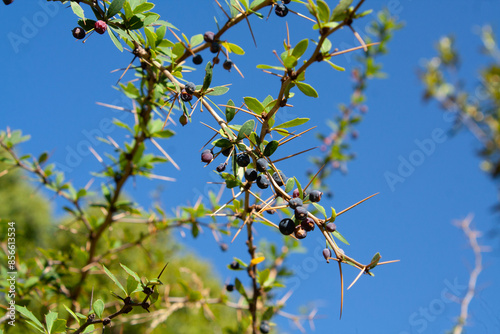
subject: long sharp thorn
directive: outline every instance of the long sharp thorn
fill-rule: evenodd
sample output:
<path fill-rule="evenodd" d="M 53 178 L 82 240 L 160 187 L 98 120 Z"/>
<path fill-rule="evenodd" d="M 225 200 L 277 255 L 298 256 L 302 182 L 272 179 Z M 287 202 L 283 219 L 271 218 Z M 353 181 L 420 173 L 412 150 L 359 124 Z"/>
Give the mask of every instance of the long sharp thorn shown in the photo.
<path fill-rule="evenodd" d="M 272 163 L 276 163 L 287 159 L 301 154 L 306 152 L 317 148 L 318 147 L 314 147 L 309 149 L 290 155 L 286 157 L 282 158 L 272 161 Z"/>
<path fill-rule="evenodd" d="M 314 180 L 321 171 L 326 165 L 327 164 L 324 164 L 313 177 L 312 179 L 311 177 L 311 179 L 304 189 L 304 191 L 307 190 L 307 189 L 309 186 Z"/>
<path fill-rule="evenodd" d="M 369 199 L 379 194 L 379 192 L 376 193 L 358 202 L 343 210 L 338 213 L 337 212 L 337 217 L 338 216 L 348 211 L 356 206 Z"/>
<path fill-rule="evenodd" d="M 361 271 L 360 269 L 360 272 L 354 280 L 349 286 L 347 289 L 348 290 L 352 287 L 365 271 L 366 267 L 363 267 Z"/>
<path fill-rule="evenodd" d="M 169 264 L 168 261 L 161 271 L 157 278 L 160 279 L 161 276 L 168 265 Z"/>
<path fill-rule="evenodd" d="M 127 67 L 118 80 L 117 83 L 118 84 L 127 72 L 135 59 L 138 57 L 136 56 L 134 56 L 134 57 Z"/>
<path fill-rule="evenodd" d="M 343 308 L 344 290 L 344 284 L 342 270 L 341 264 L 342 262 L 340 261 L 338 262 L 340 275 L 341 287 L 341 297 L 340 314 L 340 318 L 338 319 L 341 319 L 342 315 Z"/>

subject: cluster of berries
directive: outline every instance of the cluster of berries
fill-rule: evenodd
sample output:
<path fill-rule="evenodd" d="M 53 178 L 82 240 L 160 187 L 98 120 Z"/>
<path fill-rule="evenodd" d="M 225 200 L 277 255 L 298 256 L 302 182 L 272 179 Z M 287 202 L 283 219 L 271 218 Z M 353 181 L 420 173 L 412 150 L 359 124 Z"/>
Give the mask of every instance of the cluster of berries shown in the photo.
<path fill-rule="evenodd" d="M 97 33 L 102 34 L 104 34 L 107 30 L 107 24 L 106 22 L 102 20 L 97 20 L 94 25 L 94 29 Z M 86 34 L 86 32 L 83 28 L 79 27 L 75 27 L 72 31 L 73 37 L 80 40 L 85 38 Z"/>
<path fill-rule="evenodd" d="M 268 168 L 268 161 L 264 158 L 259 158 L 256 162 L 255 169 L 251 168 L 247 168 L 244 174 L 245 178 L 248 182 L 252 182 L 256 181 L 257 186 L 261 189 L 265 189 L 269 187 L 270 181 L 265 173 Z M 240 167 L 246 167 L 250 162 L 250 158 L 245 152 L 237 156 L 237 162 Z M 272 177 L 278 186 L 282 186 L 286 180 L 286 176 L 280 171 L 273 173 Z M 261 173 L 259 176 L 259 172 Z"/>
<path fill-rule="evenodd" d="M 313 231 L 315 227 L 315 223 L 313 219 L 308 217 L 308 213 L 307 209 L 303 206 L 303 202 L 299 195 L 298 189 L 295 189 L 291 198 L 288 203 L 289 207 L 294 210 L 294 214 L 295 220 L 298 224 L 296 225 L 293 219 L 287 218 L 280 221 L 279 225 L 279 229 L 282 234 L 287 235 L 294 233 L 294 236 L 298 239 L 302 239 L 306 237 L 308 232 Z M 321 199 L 323 193 L 317 190 L 314 190 L 305 196 L 312 202 L 319 202 Z"/>
<path fill-rule="evenodd" d="M 208 31 L 206 32 L 205 32 L 203 37 L 205 42 L 210 43 L 210 52 L 215 53 L 213 54 L 218 54 L 221 48 L 220 42 L 219 41 L 215 39 L 215 35 L 213 31 Z M 193 64 L 198 65 L 202 64 L 203 60 L 202 55 L 198 54 L 193 57 Z M 229 71 L 230 71 L 233 65 L 233 63 L 230 59 L 226 59 L 223 64 L 223 68 Z M 216 56 L 213 60 L 214 64 L 216 64 L 219 62 L 219 58 Z"/>

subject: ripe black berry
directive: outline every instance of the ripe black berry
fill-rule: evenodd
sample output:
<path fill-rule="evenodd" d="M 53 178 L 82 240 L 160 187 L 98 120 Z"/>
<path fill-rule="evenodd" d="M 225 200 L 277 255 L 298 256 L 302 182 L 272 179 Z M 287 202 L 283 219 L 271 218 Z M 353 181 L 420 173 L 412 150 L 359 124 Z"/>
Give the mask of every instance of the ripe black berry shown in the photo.
<path fill-rule="evenodd" d="M 226 251 L 228 250 L 228 245 L 225 243 L 221 243 L 220 246 L 221 250 L 225 252 Z"/>
<path fill-rule="evenodd" d="M 315 227 L 315 224 L 313 219 L 309 217 L 306 218 L 306 219 L 301 222 L 301 225 L 304 230 L 308 232 L 313 231 Z"/>
<path fill-rule="evenodd" d="M 223 68 L 229 71 L 230 71 L 233 65 L 233 62 L 230 60 L 225 60 L 223 64 Z"/>
<path fill-rule="evenodd" d="M 250 158 L 246 153 L 242 153 L 237 156 L 237 164 L 241 167 L 247 167 L 250 162 Z"/>
<path fill-rule="evenodd" d="M 277 212 L 276 209 L 269 209 L 271 210 L 266 210 L 266 214 L 267 213 L 271 215 L 275 214 Z"/>
<path fill-rule="evenodd" d="M 201 157 L 202 162 L 207 163 L 211 162 L 213 158 L 213 155 L 211 151 L 207 149 L 203 151 Z"/>
<path fill-rule="evenodd" d="M 262 174 L 258 176 L 256 182 L 257 186 L 261 189 L 265 189 L 269 187 L 270 183 L 270 182 L 266 175 L 262 175 Z"/>
<path fill-rule="evenodd" d="M 317 190 L 314 190 L 310 192 L 309 196 L 309 200 L 312 202 L 319 202 L 321 199 L 323 193 Z"/>
<path fill-rule="evenodd" d="M 307 218 L 307 211 L 304 207 L 300 206 L 298 206 L 295 210 L 295 216 L 297 220 L 303 220 Z"/>
<path fill-rule="evenodd" d="M 187 93 L 192 95 L 195 92 L 196 88 L 195 84 L 191 82 L 190 82 L 185 85 L 185 89 Z"/>
<path fill-rule="evenodd" d="M 326 230 L 329 232 L 334 232 L 336 229 L 336 224 L 334 223 L 330 223 L 326 224 Z"/>
<path fill-rule="evenodd" d="M 223 155 L 227 157 L 231 153 L 232 147 L 227 147 L 229 148 L 222 149 L 221 152 Z"/>
<path fill-rule="evenodd" d="M 277 16 L 281 17 L 285 17 L 288 13 L 288 8 L 283 4 L 276 4 L 275 12 Z"/>
<path fill-rule="evenodd" d="M 284 182 L 287 180 L 285 175 L 280 171 L 281 172 L 276 172 L 272 174 L 273 179 L 278 185 L 279 186 L 283 186 Z"/>
<path fill-rule="evenodd" d="M 104 34 L 105 33 L 107 29 L 107 23 L 101 20 L 97 20 L 94 26 L 96 32 L 100 34 Z"/>
<path fill-rule="evenodd" d="M 297 239 L 302 239 L 306 237 L 307 236 L 307 232 L 299 225 L 295 228 L 294 234 Z"/>
<path fill-rule="evenodd" d="M 182 114 L 179 119 L 180 124 L 183 126 L 185 126 L 188 122 L 188 117 L 184 114 Z"/>
<path fill-rule="evenodd" d="M 225 171 L 227 163 L 223 163 L 219 164 L 216 168 L 217 172 L 221 172 Z"/>
<path fill-rule="evenodd" d="M 240 266 L 239 262 L 235 261 L 234 261 L 230 264 L 230 268 L 234 270 L 236 270 L 240 268 Z"/>
<path fill-rule="evenodd" d="M 261 333 L 264 334 L 268 334 L 270 330 L 270 326 L 268 322 L 269 321 L 262 321 L 260 325 L 260 329 L 259 327 Z"/>
<path fill-rule="evenodd" d="M 187 102 L 191 100 L 193 96 L 190 94 L 184 89 L 181 92 L 180 97 L 182 101 Z"/>
<path fill-rule="evenodd" d="M 323 255 L 324 257 L 327 261 L 328 264 L 329 262 L 329 258 L 332 257 L 332 254 L 330 249 L 329 248 L 325 248 L 323 251 Z"/>
<path fill-rule="evenodd" d="M 80 40 L 81 39 L 85 38 L 86 34 L 85 30 L 83 28 L 79 27 L 75 27 L 72 31 L 73 37 Z"/>
<path fill-rule="evenodd" d="M 234 289 L 234 285 L 232 284 L 228 284 L 226 285 L 226 289 L 228 292 L 232 292 Z"/>
<path fill-rule="evenodd" d="M 246 169 L 244 175 L 246 180 L 250 182 L 252 182 L 256 180 L 258 176 L 258 174 L 256 170 L 254 169 Z"/>
<path fill-rule="evenodd" d="M 205 42 L 212 43 L 214 40 L 214 35 L 216 34 L 212 33 L 214 32 L 209 31 L 205 32 L 203 37 Z"/>
<path fill-rule="evenodd" d="M 13 1 L 14 0 L 3 0 L 4 4 L 7 5 L 11 4 Z"/>
<path fill-rule="evenodd" d="M 213 42 L 212 44 L 211 42 L 210 51 L 213 53 L 218 53 L 220 51 L 220 47 L 221 47 L 219 43 L 217 42 Z"/>
<path fill-rule="evenodd" d="M 197 65 L 202 64 L 203 60 L 202 56 L 200 54 L 196 54 L 198 55 L 194 56 L 192 60 L 195 65 Z"/>
<path fill-rule="evenodd" d="M 303 204 L 302 200 L 298 197 L 290 199 L 289 203 L 289 207 L 292 209 L 296 209 L 298 207 L 302 206 Z"/>
<path fill-rule="evenodd" d="M 279 229 L 281 233 L 285 235 L 289 235 L 293 233 L 295 229 L 295 224 L 293 220 L 288 218 L 284 218 L 286 219 L 281 220 L 279 224 Z"/>
<path fill-rule="evenodd" d="M 264 172 L 266 171 L 268 167 L 268 163 L 266 159 L 264 158 L 259 158 L 256 162 L 256 169 L 260 172 Z"/>
<path fill-rule="evenodd" d="M 104 317 L 102 324 L 103 322 L 103 326 L 105 326 L 111 323 L 111 319 L 107 317 L 105 319 Z"/>
<path fill-rule="evenodd" d="M 288 4 L 292 1 L 290 0 L 283 0 L 281 1 L 285 4 Z"/>

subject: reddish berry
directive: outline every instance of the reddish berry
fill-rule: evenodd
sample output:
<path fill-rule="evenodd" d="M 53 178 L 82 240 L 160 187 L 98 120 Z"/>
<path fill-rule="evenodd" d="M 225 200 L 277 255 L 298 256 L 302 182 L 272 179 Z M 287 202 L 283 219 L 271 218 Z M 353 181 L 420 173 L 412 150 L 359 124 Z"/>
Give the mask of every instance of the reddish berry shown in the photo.
<path fill-rule="evenodd" d="M 188 122 L 188 117 L 184 114 L 182 114 L 179 119 L 180 124 L 183 126 L 185 126 Z"/>
<path fill-rule="evenodd" d="M 292 197 L 294 198 L 298 198 L 300 194 L 298 189 L 294 189 L 293 194 L 292 192 Z"/>
<path fill-rule="evenodd" d="M 95 24 L 95 26 L 94 27 L 96 32 L 100 34 L 104 34 L 105 33 L 107 29 L 107 25 L 106 22 L 102 21 L 103 20 L 98 20 Z"/>
<path fill-rule="evenodd" d="M 307 217 L 307 211 L 304 207 L 300 206 L 298 206 L 295 210 L 295 218 L 300 221 L 306 219 Z"/>
<path fill-rule="evenodd" d="M 295 229 L 295 224 L 293 220 L 288 218 L 284 218 L 286 219 L 281 220 L 279 224 L 279 229 L 281 233 L 285 235 L 289 235 L 293 233 Z"/>
<path fill-rule="evenodd" d="M 206 31 L 208 32 L 205 32 L 203 37 L 205 42 L 212 43 L 214 40 L 214 36 L 216 35 L 212 32 L 210 31 Z"/>
<path fill-rule="evenodd" d="M 202 162 L 207 163 L 211 162 L 213 158 L 213 155 L 211 151 L 207 149 L 203 151 L 201 157 Z"/>
<path fill-rule="evenodd" d="M 85 38 L 86 34 L 85 30 L 83 28 L 79 27 L 75 27 L 72 31 L 73 37 L 80 40 L 81 39 Z"/>
<path fill-rule="evenodd" d="M 306 218 L 306 219 L 301 222 L 301 225 L 304 230 L 308 232 L 313 231 L 315 227 L 315 224 L 313 219 L 309 217 Z"/>
<path fill-rule="evenodd" d="M 326 224 L 326 230 L 329 232 L 334 232 L 336 229 L 336 224 L 334 223 L 330 223 Z"/>
<path fill-rule="evenodd" d="M 299 225 L 295 228 L 294 234 L 297 239 L 302 239 L 306 237 L 307 236 L 307 232 Z"/>

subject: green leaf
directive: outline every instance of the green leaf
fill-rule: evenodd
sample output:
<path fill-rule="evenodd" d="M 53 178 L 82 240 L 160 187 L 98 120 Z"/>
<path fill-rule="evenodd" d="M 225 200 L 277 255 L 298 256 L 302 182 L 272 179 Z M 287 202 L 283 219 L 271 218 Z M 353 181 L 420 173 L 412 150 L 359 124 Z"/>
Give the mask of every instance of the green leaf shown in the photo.
<path fill-rule="evenodd" d="M 237 140 L 238 141 L 250 136 L 250 134 L 253 130 L 255 125 L 255 121 L 252 119 L 247 121 L 241 126 L 241 127 L 238 133 Z"/>
<path fill-rule="evenodd" d="M 332 207 L 331 209 L 332 213 L 331 217 L 327 220 L 333 222 L 334 222 L 336 218 L 337 215 L 336 210 Z"/>
<path fill-rule="evenodd" d="M 231 189 L 232 188 L 243 185 L 241 181 L 233 175 L 229 173 L 220 173 L 221 177 L 226 181 L 226 187 Z M 233 160 L 234 162 L 234 159 Z"/>
<path fill-rule="evenodd" d="M 321 46 L 321 48 L 320 52 L 323 54 L 328 54 L 330 51 L 332 47 L 332 45 L 331 41 L 327 38 L 325 38 Z"/>
<path fill-rule="evenodd" d="M 120 266 L 131 276 L 139 283 L 142 285 L 142 282 L 140 278 L 137 273 L 136 273 L 129 268 L 123 264 L 120 263 Z"/>
<path fill-rule="evenodd" d="M 318 204 L 313 202 L 314 203 L 312 203 L 315 208 L 321 213 L 322 213 L 326 220 L 327 217 L 326 212 L 323 206 L 322 206 Z"/>
<path fill-rule="evenodd" d="M 65 305 L 63 304 L 64 307 L 71 315 L 76 321 L 78 324 L 80 321 L 80 320 L 78 316 L 70 309 Z"/>
<path fill-rule="evenodd" d="M 272 69 L 280 71 L 286 71 L 286 67 L 274 66 L 262 64 L 260 64 L 256 66 L 259 69 Z"/>
<path fill-rule="evenodd" d="M 293 49 L 292 54 L 296 59 L 298 59 L 304 54 L 307 49 L 308 45 L 308 39 L 304 39 L 298 43 L 297 44 Z"/>
<path fill-rule="evenodd" d="M 241 282 L 238 278 L 235 278 L 235 287 L 238 292 L 247 300 L 248 300 L 248 297 L 244 288 L 244 287 Z"/>
<path fill-rule="evenodd" d="M 285 192 L 290 193 L 288 192 L 292 191 L 295 184 L 295 178 L 289 178 L 286 183 L 285 190 Z"/>
<path fill-rule="evenodd" d="M 300 182 L 296 179 L 298 178 L 294 177 L 295 183 L 297 184 L 297 188 L 299 192 L 299 195 L 300 199 L 304 200 L 303 199 L 303 192 Z"/>
<path fill-rule="evenodd" d="M 200 44 L 204 41 L 203 35 L 202 34 L 199 34 L 192 36 L 190 40 L 190 46 L 191 48 L 195 47 Z"/>
<path fill-rule="evenodd" d="M 295 82 L 295 83 L 301 92 L 305 94 L 307 96 L 317 98 L 318 96 L 318 94 L 314 88 L 308 84 L 301 82 Z"/>
<path fill-rule="evenodd" d="M 275 152 L 279 145 L 279 142 L 275 140 L 274 140 L 270 142 L 266 145 L 266 146 L 264 150 L 264 155 L 268 157 L 272 155 Z"/>
<path fill-rule="evenodd" d="M 259 115 L 263 112 L 264 108 L 260 101 L 253 97 L 244 97 L 244 101 L 246 105 L 249 109 L 250 110 Z"/>
<path fill-rule="evenodd" d="M 49 334 L 52 333 L 53 325 L 56 320 L 57 320 L 58 314 L 59 313 L 55 312 L 49 311 L 49 313 L 45 315 L 45 320 L 47 328 L 47 330 Z"/>
<path fill-rule="evenodd" d="M 117 47 L 120 52 L 123 52 L 123 47 L 118 39 L 114 34 L 114 29 L 110 27 L 108 28 L 111 28 L 107 30 L 110 37 L 115 46 Z"/>
<path fill-rule="evenodd" d="M 229 51 L 234 53 L 238 55 L 244 55 L 245 53 L 245 52 L 242 48 L 235 44 L 226 42 L 224 43 L 223 43 Z"/>
<path fill-rule="evenodd" d="M 25 317 L 31 320 L 37 329 L 38 329 L 43 332 L 45 328 L 44 327 L 39 320 L 35 317 L 31 311 L 30 311 L 24 306 L 15 305 L 15 307 L 16 311 L 20 313 Z"/>
<path fill-rule="evenodd" d="M 74 14 L 83 19 L 85 19 L 84 12 L 83 8 L 77 3 L 75 2 L 71 2 L 71 7 Z"/>
<path fill-rule="evenodd" d="M 352 4 L 353 0 L 340 0 L 339 4 L 336 6 L 332 12 L 331 21 L 337 21 L 341 20 L 345 16 L 345 12 L 349 7 Z"/>
<path fill-rule="evenodd" d="M 297 58 L 295 56 L 291 55 L 289 56 L 287 56 L 284 60 L 284 64 L 287 69 L 294 68 L 297 64 Z"/>
<path fill-rule="evenodd" d="M 297 118 L 283 123 L 275 127 L 276 128 L 289 128 L 297 126 L 304 124 L 309 121 L 309 118 Z"/>
<path fill-rule="evenodd" d="M 212 79 L 213 71 L 213 67 L 211 63 L 212 62 L 208 62 L 205 69 L 206 72 L 203 83 L 202 90 L 203 91 L 207 90 L 210 86 Z"/>
<path fill-rule="evenodd" d="M 373 257 L 371 261 L 368 269 L 373 269 L 378 263 L 381 258 L 381 256 L 379 252 L 377 252 Z"/>
<path fill-rule="evenodd" d="M 206 94 L 206 95 L 215 96 L 219 96 L 224 94 L 229 91 L 229 87 L 222 86 L 218 86 L 216 87 L 212 87 L 213 91 L 209 91 L 211 92 Z"/>
<path fill-rule="evenodd" d="M 110 18 L 120 12 L 124 5 L 125 1 L 126 0 L 113 0 L 113 1 L 110 5 L 106 14 L 108 18 Z"/>
<path fill-rule="evenodd" d="M 100 319 L 102 318 L 102 314 L 104 310 L 104 302 L 100 299 L 99 299 L 94 302 L 93 307 L 92 307 L 97 317 Z"/>
<path fill-rule="evenodd" d="M 213 142 L 212 141 L 212 145 L 217 147 L 224 148 L 230 147 L 233 144 L 230 141 L 224 138 L 219 138 L 221 139 L 218 139 Z"/>
<path fill-rule="evenodd" d="M 142 287 L 139 284 L 132 276 L 128 276 L 127 280 L 127 284 L 126 288 L 127 292 L 127 296 L 129 296 L 133 293 L 138 291 L 142 291 Z"/>
<path fill-rule="evenodd" d="M 326 62 L 332 66 L 335 70 L 340 71 L 345 71 L 345 68 L 342 67 L 335 64 L 328 60 L 325 60 Z"/>
<path fill-rule="evenodd" d="M 317 4 L 319 15 L 320 20 L 324 22 L 328 22 L 330 17 L 330 10 L 328 6 L 325 2 L 321 0 L 317 0 Z"/>
<path fill-rule="evenodd" d="M 226 121 L 229 123 L 234 117 L 236 112 L 236 109 L 228 107 L 226 107 L 225 112 L 226 117 Z M 234 102 L 231 100 L 230 99 L 227 103 L 228 106 L 235 106 Z"/>
<path fill-rule="evenodd" d="M 148 27 L 147 26 L 144 30 L 149 46 L 153 49 L 156 49 L 156 45 L 157 37 L 152 28 Z"/>
<path fill-rule="evenodd" d="M 338 239 L 344 243 L 348 245 L 350 244 L 348 242 L 337 230 L 331 233 Z"/>
<path fill-rule="evenodd" d="M 134 8 L 133 13 L 136 14 L 142 13 L 150 10 L 154 8 L 156 6 L 152 3 L 147 3 L 147 2 L 140 4 Z"/>
<path fill-rule="evenodd" d="M 116 285 L 126 294 L 127 294 L 127 292 L 119 281 L 114 274 L 109 271 L 106 267 L 107 266 L 102 265 L 104 270 L 106 274 L 115 284 Z"/>
<path fill-rule="evenodd" d="M 55 333 L 67 333 L 66 326 L 66 320 L 64 319 L 57 319 L 54 323 L 52 328 L 52 332 Z"/>

